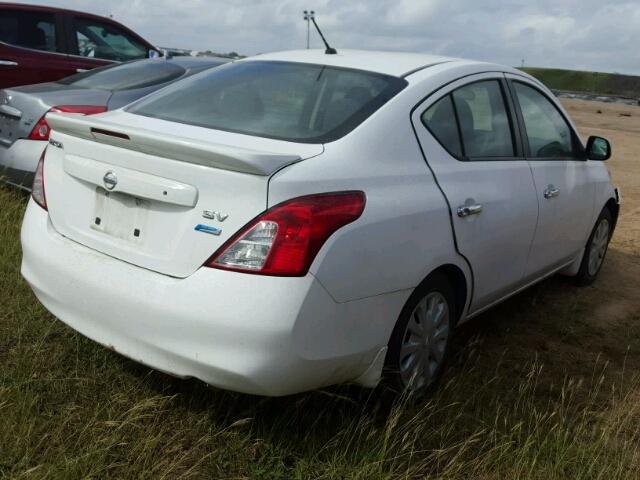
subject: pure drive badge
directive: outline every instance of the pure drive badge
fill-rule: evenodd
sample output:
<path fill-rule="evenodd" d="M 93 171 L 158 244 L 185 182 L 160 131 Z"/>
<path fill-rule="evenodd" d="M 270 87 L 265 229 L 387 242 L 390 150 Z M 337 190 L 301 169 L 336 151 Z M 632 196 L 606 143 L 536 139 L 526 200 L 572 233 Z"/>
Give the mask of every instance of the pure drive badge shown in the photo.
<path fill-rule="evenodd" d="M 216 235 L 216 236 L 221 234 L 222 230 L 216 227 L 202 224 L 199 224 L 195 226 L 194 230 L 197 231 L 214 235 Z"/>

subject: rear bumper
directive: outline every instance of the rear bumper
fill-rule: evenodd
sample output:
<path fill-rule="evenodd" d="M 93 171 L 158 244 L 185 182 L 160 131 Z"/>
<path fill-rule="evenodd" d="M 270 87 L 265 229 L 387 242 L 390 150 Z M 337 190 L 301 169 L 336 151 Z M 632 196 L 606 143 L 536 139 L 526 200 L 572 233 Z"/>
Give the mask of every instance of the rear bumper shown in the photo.
<path fill-rule="evenodd" d="M 21 233 L 23 252 L 22 273 L 43 305 L 66 324 L 88 337 L 130 358 L 159 370 L 182 377 L 195 377 L 220 388 L 248 393 L 273 396 L 289 394 L 356 379 L 365 372 L 387 340 L 395 319 L 387 319 L 384 325 L 375 319 L 388 314 L 379 303 L 385 299 L 365 300 L 351 304 L 336 304 L 312 274 L 299 278 L 266 277 L 202 268 L 186 279 L 176 279 L 128 264 L 83 246 L 62 236 L 55 231 L 46 212 L 30 200 Z M 370 330 L 361 332 L 360 321 L 370 323 Z"/>
<path fill-rule="evenodd" d="M 32 185 L 34 173 L 41 155 L 47 145 L 47 141 L 41 141 L 24 139 L 20 139 L 15 141 L 12 145 L 8 147 L 0 145 L 0 177 L 6 182 L 25 189 L 30 190 Z"/>

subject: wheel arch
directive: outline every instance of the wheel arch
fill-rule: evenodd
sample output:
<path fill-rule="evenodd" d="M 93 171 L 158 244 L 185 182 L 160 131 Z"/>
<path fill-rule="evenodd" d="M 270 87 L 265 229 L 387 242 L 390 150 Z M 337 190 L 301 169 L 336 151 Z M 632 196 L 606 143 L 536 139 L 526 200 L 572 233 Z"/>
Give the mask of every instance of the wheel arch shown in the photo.
<path fill-rule="evenodd" d="M 610 212 L 612 216 L 613 220 L 613 224 L 611 228 L 610 236 L 612 236 L 614 232 L 615 228 L 617 224 L 620 208 L 618 201 L 612 197 L 608 199 L 603 208 L 607 208 Z"/>
<path fill-rule="evenodd" d="M 455 297 L 455 302 L 456 324 L 463 318 L 469 299 L 469 295 L 471 288 L 471 283 L 467 276 L 460 266 L 450 263 L 441 265 L 430 272 L 419 284 L 414 291 L 418 289 L 435 275 L 442 275 L 449 281 L 454 291 Z"/>

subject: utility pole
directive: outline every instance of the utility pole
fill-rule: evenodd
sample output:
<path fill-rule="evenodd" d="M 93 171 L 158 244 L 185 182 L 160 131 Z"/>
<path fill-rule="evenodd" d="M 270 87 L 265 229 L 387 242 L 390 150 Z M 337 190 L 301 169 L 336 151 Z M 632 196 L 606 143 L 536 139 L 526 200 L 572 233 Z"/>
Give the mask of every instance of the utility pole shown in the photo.
<path fill-rule="evenodd" d="M 315 17 L 315 13 L 313 10 L 309 11 L 305 10 L 303 11 L 304 15 L 304 19 L 307 23 L 307 47 L 305 48 L 309 49 L 310 47 L 310 23 Z"/>

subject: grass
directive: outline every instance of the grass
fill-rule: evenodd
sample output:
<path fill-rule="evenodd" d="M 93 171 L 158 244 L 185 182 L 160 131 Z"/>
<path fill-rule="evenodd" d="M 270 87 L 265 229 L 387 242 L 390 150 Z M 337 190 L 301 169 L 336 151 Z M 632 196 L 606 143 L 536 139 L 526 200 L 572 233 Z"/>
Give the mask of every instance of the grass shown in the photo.
<path fill-rule="evenodd" d="M 555 90 L 578 92 L 590 94 L 615 95 L 640 99 L 640 77 L 636 76 L 607 73 L 579 71 L 558 69 L 526 67 L 521 69 L 532 75 L 541 81 L 549 88 Z"/>
<path fill-rule="evenodd" d="M 383 389 L 369 391 L 343 386 L 280 399 L 267 399 L 219 391 L 197 382 L 174 379 L 134 363 L 86 339 L 54 319 L 38 303 L 19 274 L 20 257 L 19 228 L 27 197 L 0 187 L 0 478 L 257 478 L 262 479 L 351 478 L 355 479 L 418 478 L 477 478 L 586 479 L 637 478 L 640 473 L 640 378 L 625 364 L 634 360 L 640 334 L 636 326 L 638 318 L 629 318 L 619 338 L 606 345 L 620 362 L 594 351 L 582 353 L 576 362 L 562 356 L 577 346 L 561 338 L 598 336 L 602 333 L 585 322 L 587 295 L 554 279 L 499 307 L 495 313 L 461 330 L 451 368 L 436 393 L 423 402 L 414 403 L 408 398 L 391 399 Z M 545 334 L 559 342 L 549 348 Z M 559 328 L 557 315 L 562 315 L 564 328 Z"/>

